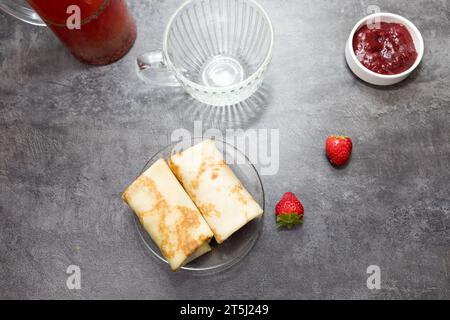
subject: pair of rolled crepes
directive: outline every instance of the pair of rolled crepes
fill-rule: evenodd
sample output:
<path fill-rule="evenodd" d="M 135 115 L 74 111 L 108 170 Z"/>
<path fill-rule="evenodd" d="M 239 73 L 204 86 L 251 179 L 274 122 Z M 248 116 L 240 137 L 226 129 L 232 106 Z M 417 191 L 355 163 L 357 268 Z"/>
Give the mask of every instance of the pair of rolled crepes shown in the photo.
<path fill-rule="evenodd" d="M 196 258 L 211 250 L 209 243 L 212 237 L 220 244 L 251 220 L 262 215 L 263 211 L 228 166 L 212 140 L 206 140 L 182 152 L 175 154 L 169 158 L 167 163 L 162 159 L 158 160 L 132 183 L 121 196 L 138 217 L 141 223 L 169 263 L 172 270 L 176 270 Z"/>

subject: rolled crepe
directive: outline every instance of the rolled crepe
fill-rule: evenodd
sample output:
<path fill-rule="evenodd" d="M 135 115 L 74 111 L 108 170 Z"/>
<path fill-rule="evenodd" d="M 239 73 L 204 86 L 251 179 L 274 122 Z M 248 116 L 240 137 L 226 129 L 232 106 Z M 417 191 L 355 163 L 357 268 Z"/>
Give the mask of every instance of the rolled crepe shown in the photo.
<path fill-rule="evenodd" d="M 122 195 L 123 200 L 131 207 L 152 239 L 157 245 L 173 270 L 177 269 L 195 258 L 211 250 L 209 242 L 213 235 L 208 225 L 192 201 L 186 193 L 163 159 L 159 159 L 130 185 Z"/>
<path fill-rule="evenodd" d="M 213 232 L 217 242 L 221 243 L 251 220 L 262 215 L 263 211 L 261 208 L 247 191 L 223 159 L 222 155 L 216 147 L 214 141 L 210 140 L 206 140 L 182 152 L 175 154 L 168 159 L 169 166 L 198 208 Z"/>

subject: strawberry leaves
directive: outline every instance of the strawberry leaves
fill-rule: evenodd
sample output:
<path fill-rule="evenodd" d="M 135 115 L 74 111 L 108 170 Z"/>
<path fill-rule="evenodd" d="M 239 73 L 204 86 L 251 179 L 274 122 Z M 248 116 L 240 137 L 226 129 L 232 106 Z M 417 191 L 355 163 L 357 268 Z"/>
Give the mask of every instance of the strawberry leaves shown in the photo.
<path fill-rule="evenodd" d="M 290 229 L 296 225 L 304 223 L 303 222 L 302 216 L 296 213 L 287 213 L 276 216 L 276 223 L 277 227 L 286 227 Z"/>

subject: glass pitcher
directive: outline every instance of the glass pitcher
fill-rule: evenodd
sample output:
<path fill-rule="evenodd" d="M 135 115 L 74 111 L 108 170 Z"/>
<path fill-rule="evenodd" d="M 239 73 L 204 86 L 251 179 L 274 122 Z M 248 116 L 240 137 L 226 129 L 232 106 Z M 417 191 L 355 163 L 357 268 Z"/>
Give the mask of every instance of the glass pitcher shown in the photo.
<path fill-rule="evenodd" d="M 135 21 L 128 8 L 125 0 L 6 0 L 0 0 L 0 10 L 5 12 L 21 20 L 34 25 L 43 26 L 47 25 L 73 54 L 77 58 L 83 62 L 95 65 L 104 65 L 114 62 L 124 56 L 132 46 L 136 38 L 136 26 Z"/>

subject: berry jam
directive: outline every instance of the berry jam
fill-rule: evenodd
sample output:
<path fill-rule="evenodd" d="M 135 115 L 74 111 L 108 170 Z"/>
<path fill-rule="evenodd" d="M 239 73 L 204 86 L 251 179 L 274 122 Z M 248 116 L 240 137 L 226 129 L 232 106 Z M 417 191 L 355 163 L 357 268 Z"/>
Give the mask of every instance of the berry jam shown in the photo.
<path fill-rule="evenodd" d="M 369 28 L 366 24 L 356 32 L 353 38 L 353 50 L 358 60 L 368 69 L 379 74 L 390 75 L 398 74 L 407 70 L 413 65 L 417 57 L 417 53 L 411 35 L 404 25 L 397 23 L 391 23 L 381 22 L 379 28 Z"/>

